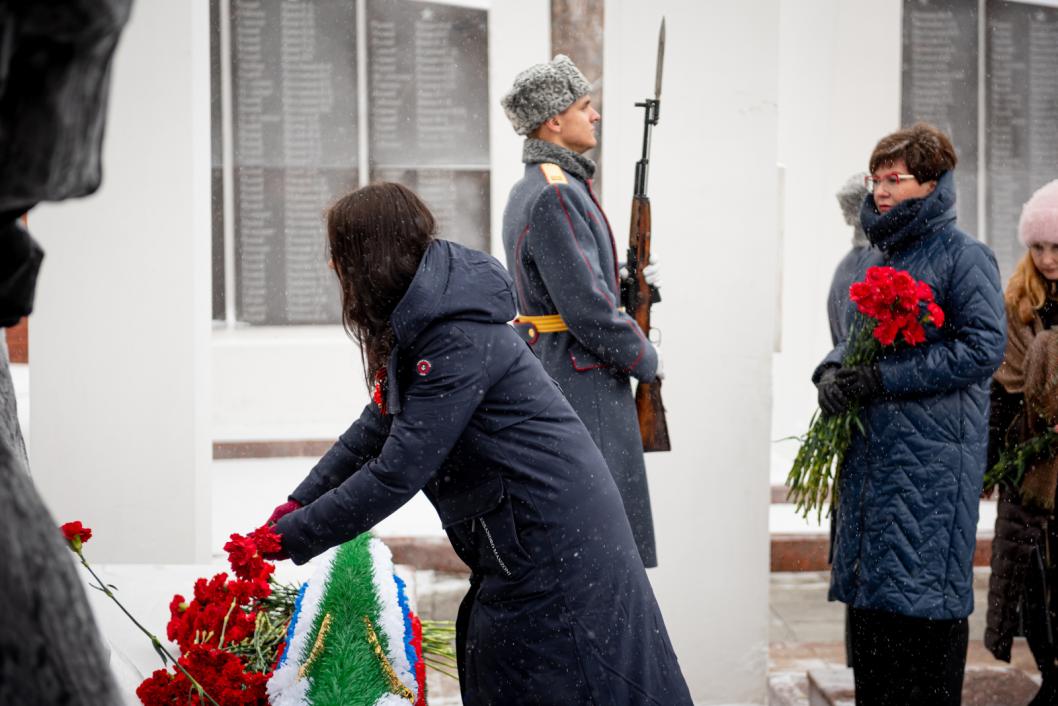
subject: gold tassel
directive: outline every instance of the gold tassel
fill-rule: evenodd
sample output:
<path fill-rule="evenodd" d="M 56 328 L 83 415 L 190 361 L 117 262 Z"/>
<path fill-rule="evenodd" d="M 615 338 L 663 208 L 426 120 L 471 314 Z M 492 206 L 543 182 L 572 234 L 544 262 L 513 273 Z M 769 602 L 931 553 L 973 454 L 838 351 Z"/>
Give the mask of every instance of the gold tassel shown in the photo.
<path fill-rule="evenodd" d="M 398 695 L 409 700 L 413 704 L 415 701 L 415 694 L 399 679 L 384 653 L 369 617 L 365 615 L 363 618 L 367 634 L 368 640 L 381 664 L 384 672 L 390 683 L 391 690 Z"/>
<path fill-rule="evenodd" d="M 308 670 L 322 651 L 325 639 L 331 624 L 331 614 L 327 613 L 324 617 L 315 642 L 308 658 L 298 670 L 298 681 L 304 678 Z"/>

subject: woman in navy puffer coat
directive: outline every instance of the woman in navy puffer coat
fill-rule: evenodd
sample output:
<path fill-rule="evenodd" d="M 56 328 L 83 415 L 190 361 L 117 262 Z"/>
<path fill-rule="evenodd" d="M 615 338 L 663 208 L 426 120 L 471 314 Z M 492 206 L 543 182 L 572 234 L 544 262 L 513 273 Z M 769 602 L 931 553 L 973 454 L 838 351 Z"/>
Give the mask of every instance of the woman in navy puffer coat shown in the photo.
<path fill-rule="evenodd" d="M 898 345 L 885 351 L 873 367 L 842 369 L 845 342 L 840 342 L 814 373 L 824 413 L 841 413 L 853 400 L 860 401 L 865 434 L 855 433 L 842 467 L 830 596 L 850 606 L 849 629 L 858 704 L 958 704 L 967 646 L 967 617 L 973 609 L 972 564 L 988 435 L 989 379 L 1002 360 L 1005 342 L 1004 306 L 996 261 L 988 247 L 959 230 L 955 225 L 954 151 L 947 137 L 931 126 L 920 124 L 880 140 L 870 161 L 872 191 L 865 200 L 860 217 L 874 249 L 855 279 L 862 280 L 869 266 L 891 266 L 929 284 L 947 317 L 942 329 L 927 326 L 927 341 L 916 346 Z"/>
<path fill-rule="evenodd" d="M 516 315 L 511 281 L 501 264 L 487 254 L 433 238 L 434 219 L 418 198 L 399 184 L 368 185 L 338 201 L 328 214 L 330 253 L 341 287 L 345 323 L 361 343 L 377 396 L 273 516 L 284 552 L 298 564 L 371 528 L 421 490 L 434 505 L 455 549 L 471 570 L 471 588 L 460 609 L 457 624 L 457 651 L 463 703 L 472 706 L 507 704 L 690 706 L 691 700 L 644 569 L 617 488 L 593 439 L 530 349 L 507 322 Z"/>

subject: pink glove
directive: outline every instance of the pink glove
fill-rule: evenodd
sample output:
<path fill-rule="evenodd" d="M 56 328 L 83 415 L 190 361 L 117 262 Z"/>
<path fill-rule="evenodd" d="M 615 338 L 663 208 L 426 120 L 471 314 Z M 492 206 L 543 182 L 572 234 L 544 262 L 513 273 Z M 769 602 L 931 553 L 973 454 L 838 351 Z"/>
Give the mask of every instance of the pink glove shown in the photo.
<path fill-rule="evenodd" d="M 302 506 L 297 500 L 288 500 L 288 501 L 277 506 L 264 525 L 269 526 L 274 525 L 280 518 L 302 507 Z"/>

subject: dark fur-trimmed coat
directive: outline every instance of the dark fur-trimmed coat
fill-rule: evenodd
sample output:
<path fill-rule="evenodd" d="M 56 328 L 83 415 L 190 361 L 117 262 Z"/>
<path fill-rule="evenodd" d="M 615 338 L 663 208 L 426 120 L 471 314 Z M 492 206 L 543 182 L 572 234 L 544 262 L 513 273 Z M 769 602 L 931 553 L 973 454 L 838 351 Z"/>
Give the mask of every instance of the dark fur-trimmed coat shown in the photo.
<path fill-rule="evenodd" d="M 1027 472 L 1020 488 L 1001 487 L 992 549 L 985 644 L 996 658 L 1009 662 L 1013 637 L 1033 632 L 1045 643 L 1055 644 L 1055 599 L 1049 607 L 1044 598 L 1058 587 L 1058 558 L 1053 554 L 1058 548 L 1058 518 L 1055 513 L 1055 459 L 1046 459 L 1033 464 Z M 1006 357 L 992 384 L 990 430 L 989 464 L 994 464 L 1004 448 L 1027 440 L 1055 423 L 1056 386 L 1054 369 L 1058 362 L 1058 332 L 1051 328 L 1058 323 L 1058 301 L 1050 298 L 1027 325 L 1020 323 L 1016 309 L 1008 309 L 1008 336 Z"/>

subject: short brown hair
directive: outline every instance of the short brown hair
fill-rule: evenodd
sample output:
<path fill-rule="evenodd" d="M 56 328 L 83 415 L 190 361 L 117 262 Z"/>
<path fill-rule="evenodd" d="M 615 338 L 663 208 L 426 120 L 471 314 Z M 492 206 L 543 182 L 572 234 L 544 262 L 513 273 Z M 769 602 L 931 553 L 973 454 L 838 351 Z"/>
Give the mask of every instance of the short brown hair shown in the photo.
<path fill-rule="evenodd" d="M 921 183 L 936 180 L 945 172 L 952 170 L 956 166 L 957 158 L 954 148 L 948 136 L 934 126 L 923 121 L 912 126 L 893 133 L 881 139 L 877 144 L 870 157 L 869 170 L 872 174 L 880 166 L 902 158 L 913 176 Z"/>

